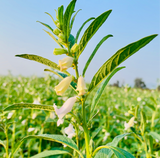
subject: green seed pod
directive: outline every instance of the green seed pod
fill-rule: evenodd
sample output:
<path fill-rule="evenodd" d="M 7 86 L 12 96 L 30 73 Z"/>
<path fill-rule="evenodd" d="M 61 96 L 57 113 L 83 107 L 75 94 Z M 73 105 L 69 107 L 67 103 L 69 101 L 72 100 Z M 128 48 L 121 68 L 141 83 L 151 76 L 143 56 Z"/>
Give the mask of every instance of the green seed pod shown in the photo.
<path fill-rule="evenodd" d="M 71 49 L 71 53 L 74 53 L 78 51 L 79 47 L 79 46 L 76 42 L 72 47 Z"/>
<path fill-rule="evenodd" d="M 58 28 L 57 28 L 53 30 L 53 33 L 58 36 L 61 32 Z"/>
<path fill-rule="evenodd" d="M 55 48 L 53 52 L 54 56 L 55 55 L 67 54 L 69 52 L 65 49 L 61 48 Z"/>
<path fill-rule="evenodd" d="M 65 37 L 63 33 L 61 33 L 57 36 L 64 42 L 65 41 Z"/>

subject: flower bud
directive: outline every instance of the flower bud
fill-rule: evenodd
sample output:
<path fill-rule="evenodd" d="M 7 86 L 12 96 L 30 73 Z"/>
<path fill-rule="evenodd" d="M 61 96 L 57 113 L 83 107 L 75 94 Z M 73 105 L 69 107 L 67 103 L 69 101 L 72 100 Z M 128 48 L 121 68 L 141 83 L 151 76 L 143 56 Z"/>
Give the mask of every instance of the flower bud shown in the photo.
<path fill-rule="evenodd" d="M 62 94 L 66 91 L 70 84 L 73 78 L 74 77 L 70 76 L 65 78 L 56 86 L 55 85 L 55 90 L 57 94 L 57 95 L 61 95 L 62 97 Z"/>
<path fill-rule="evenodd" d="M 61 26 L 59 22 L 55 25 L 60 29 L 61 29 Z"/>
<path fill-rule="evenodd" d="M 125 125 L 125 129 L 123 130 L 127 130 L 129 128 L 134 126 L 134 121 L 135 117 L 132 117 L 127 124 L 125 121 L 124 127 Z"/>
<path fill-rule="evenodd" d="M 81 75 L 78 79 L 77 88 L 76 90 L 80 92 L 79 93 L 78 95 L 80 96 L 85 94 L 87 89 L 85 83 L 84 79 Z"/>
<path fill-rule="evenodd" d="M 55 48 L 53 52 L 54 56 L 55 55 L 67 54 L 68 52 L 66 49 L 62 48 Z"/>
<path fill-rule="evenodd" d="M 67 69 L 72 66 L 72 65 L 74 58 L 70 57 L 66 57 L 66 58 L 61 59 L 63 60 L 59 60 L 59 64 L 58 67 L 60 67 L 60 71 L 63 71 Z"/>
<path fill-rule="evenodd" d="M 78 51 L 79 47 L 79 46 L 76 42 L 72 47 L 71 49 L 71 53 L 74 53 Z"/>
<path fill-rule="evenodd" d="M 57 28 L 53 30 L 53 33 L 58 36 L 61 32 L 58 28 Z"/>
<path fill-rule="evenodd" d="M 61 33 L 57 36 L 63 41 L 65 41 L 65 37 L 63 33 Z"/>

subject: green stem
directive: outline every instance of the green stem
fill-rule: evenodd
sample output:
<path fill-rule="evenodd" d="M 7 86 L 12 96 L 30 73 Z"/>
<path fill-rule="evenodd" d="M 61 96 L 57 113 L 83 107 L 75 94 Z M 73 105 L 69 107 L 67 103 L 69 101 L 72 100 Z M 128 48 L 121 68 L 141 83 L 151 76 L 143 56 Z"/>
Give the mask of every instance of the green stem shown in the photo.
<path fill-rule="evenodd" d="M 15 122 L 13 122 L 13 127 L 12 140 L 12 153 L 15 145 Z"/>
<path fill-rule="evenodd" d="M 151 131 L 153 131 L 154 127 L 154 121 L 156 114 L 157 108 L 156 111 L 153 112 L 151 125 Z"/>
<path fill-rule="evenodd" d="M 89 144 L 89 132 L 87 128 L 86 119 L 86 113 L 85 106 L 83 98 L 82 99 L 82 108 L 83 118 L 83 122 L 84 134 L 85 138 L 86 152 L 86 158 L 89 158 L 90 157 Z"/>
<path fill-rule="evenodd" d="M 6 158 L 9 158 L 9 143 L 8 134 L 8 130 L 9 129 L 5 128 L 6 141 Z"/>
<path fill-rule="evenodd" d="M 74 67 L 75 69 L 77 80 L 79 77 L 78 67 L 76 63 Z"/>

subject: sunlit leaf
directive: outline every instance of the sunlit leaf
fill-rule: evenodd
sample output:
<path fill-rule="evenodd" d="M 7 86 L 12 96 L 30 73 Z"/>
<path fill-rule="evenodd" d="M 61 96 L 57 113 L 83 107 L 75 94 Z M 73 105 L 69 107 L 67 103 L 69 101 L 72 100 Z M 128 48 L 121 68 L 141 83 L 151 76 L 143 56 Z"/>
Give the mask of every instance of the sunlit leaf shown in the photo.
<path fill-rule="evenodd" d="M 103 13 L 94 20 L 86 30 L 83 35 L 79 43 L 79 49 L 77 55 L 77 57 L 79 57 L 81 53 L 82 53 L 86 46 L 89 41 L 92 37 L 97 31 L 105 21 L 108 17 L 112 10 L 108 10 L 110 11 L 107 11 Z"/>
<path fill-rule="evenodd" d="M 126 46 L 119 50 L 109 59 L 103 64 L 97 72 L 92 79 L 91 83 L 88 90 L 90 91 L 100 83 L 102 82 L 104 78 L 105 78 L 119 65 L 128 58 L 139 50 L 146 45 L 151 41 L 158 35 L 156 34 L 155 34 L 143 38 L 137 41 Z"/>

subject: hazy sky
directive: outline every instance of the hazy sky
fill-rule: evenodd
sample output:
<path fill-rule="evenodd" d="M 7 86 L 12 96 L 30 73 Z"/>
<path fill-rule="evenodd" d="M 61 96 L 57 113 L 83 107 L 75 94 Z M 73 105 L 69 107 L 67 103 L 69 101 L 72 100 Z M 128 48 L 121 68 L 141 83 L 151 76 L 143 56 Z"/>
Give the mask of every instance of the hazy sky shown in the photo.
<path fill-rule="evenodd" d="M 47 29 L 36 21 L 38 20 L 48 24 L 54 28 L 55 27 L 50 17 L 43 12 L 49 12 L 55 19 L 55 13 L 54 9 L 56 9 L 63 4 L 65 8 L 69 4 L 70 0 L 29 0 L 25 1 L 19 0 L 1 0 L 0 3 L 0 75 L 7 75 L 9 69 L 13 75 L 17 75 L 21 74 L 27 76 L 35 74 L 39 76 L 44 75 L 44 70 L 45 66 L 36 62 L 16 57 L 14 56 L 17 54 L 34 54 L 42 56 L 51 60 L 57 63 L 59 59 L 61 59 L 66 56 L 53 56 L 53 49 L 60 47 L 41 29 Z M 75 10 L 82 9 L 77 16 L 73 27 L 72 34 L 75 35 L 83 22 L 90 17 L 96 17 L 105 11 L 112 9 L 112 12 L 107 20 L 90 41 L 79 59 L 79 72 L 82 73 L 84 65 L 98 42 L 107 34 L 111 34 L 115 37 L 110 38 L 104 42 L 92 61 L 86 73 L 86 81 L 90 81 L 101 65 L 119 49 L 146 36 L 153 34 L 160 34 L 160 1 L 158 0 L 91 0 L 77 0 Z M 156 86 L 158 77 L 160 80 L 160 35 L 159 35 L 146 46 L 120 65 L 121 66 L 126 66 L 126 68 L 120 71 L 112 78 L 111 83 L 115 83 L 118 79 L 122 83 L 128 83 L 133 85 L 134 79 L 138 77 L 144 80 L 148 87 Z M 84 31 L 89 24 L 84 29 L 80 37 L 82 36 Z M 73 72 L 70 68 L 68 72 Z"/>

